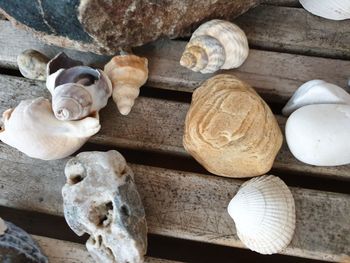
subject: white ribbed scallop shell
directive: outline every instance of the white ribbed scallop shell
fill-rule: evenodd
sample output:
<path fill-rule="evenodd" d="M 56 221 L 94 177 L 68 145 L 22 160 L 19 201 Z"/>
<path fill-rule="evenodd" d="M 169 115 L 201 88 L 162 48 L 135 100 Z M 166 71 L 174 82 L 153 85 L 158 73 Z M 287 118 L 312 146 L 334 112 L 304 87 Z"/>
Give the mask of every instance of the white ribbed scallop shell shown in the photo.
<path fill-rule="evenodd" d="M 202 73 L 212 73 L 220 69 L 228 69 L 240 67 L 248 56 L 249 50 L 247 37 L 243 31 L 236 25 L 228 21 L 215 19 L 201 25 L 193 34 L 190 41 L 187 45 L 180 62 L 184 66 L 194 71 L 199 71 Z M 195 54 L 192 58 L 196 57 L 196 61 L 192 61 L 186 56 L 191 56 L 193 46 L 197 46 L 201 49 L 203 53 L 199 59 Z"/>
<path fill-rule="evenodd" d="M 329 19 L 334 20 L 339 20 L 350 19 L 350 0 L 299 0 L 299 1 L 304 8 L 311 13 L 318 16 Z"/>
<path fill-rule="evenodd" d="M 299 87 L 285 106 L 282 110 L 283 115 L 288 116 L 298 109 L 304 106 L 312 104 L 350 104 L 350 94 L 340 87 L 336 85 L 326 82 L 322 80 L 312 80 L 305 83 Z"/>
<path fill-rule="evenodd" d="M 242 185 L 238 192 L 230 202 L 228 208 L 228 212 L 235 222 L 238 236 L 245 246 L 252 250 L 262 254 L 271 254 L 279 252 L 288 246 L 292 239 L 295 228 L 295 206 L 293 197 L 290 191 L 284 182 L 276 176 L 270 175 L 253 178 Z"/>

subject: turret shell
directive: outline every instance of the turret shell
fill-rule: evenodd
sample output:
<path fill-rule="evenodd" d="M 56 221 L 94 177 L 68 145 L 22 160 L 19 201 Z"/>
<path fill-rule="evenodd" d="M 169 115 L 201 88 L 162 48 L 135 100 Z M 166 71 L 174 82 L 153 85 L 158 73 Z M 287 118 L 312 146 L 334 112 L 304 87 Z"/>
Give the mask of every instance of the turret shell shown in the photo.
<path fill-rule="evenodd" d="M 277 177 L 270 175 L 254 178 L 243 184 L 228 206 L 228 213 L 233 219 L 235 223 L 238 236 L 245 246 L 252 250 L 262 254 L 269 254 L 278 253 L 288 246 L 292 239 L 295 228 L 295 206 L 293 197 L 290 191 L 283 181 Z"/>
<path fill-rule="evenodd" d="M 240 67 L 248 56 L 249 51 L 248 42 L 245 33 L 236 25 L 227 21 L 215 19 L 201 25 L 193 34 L 184 52 L 180 61 L 181 65 L 195 71 L 199 71 L 202 73 L 212 73 L 220 69 L 228 69 Z"/>
<path fill-rule="evenodd" d="M 135 100 L 139 96 L 140 87 L 146 83 L 148 76 L 148 59 L 134 55 L 120 55 L 112 58 L 110 62 L 105 65 L 104 70 L 110 79 L 112 83 L 113 89 L 113 98 L 121 114 L 126 115 L 130 112 Z"/>

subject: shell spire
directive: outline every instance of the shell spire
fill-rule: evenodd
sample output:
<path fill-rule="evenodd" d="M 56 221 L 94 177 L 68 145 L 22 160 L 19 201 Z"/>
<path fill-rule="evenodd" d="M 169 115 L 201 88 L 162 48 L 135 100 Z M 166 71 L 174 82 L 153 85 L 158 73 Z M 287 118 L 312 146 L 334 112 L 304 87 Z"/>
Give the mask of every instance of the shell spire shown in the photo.
<path fill-rule="evenodd" d="M 232 23 L 227 21 L 215 19 L 201 25 L 193 34 L 189 42 L 186 46 L 185 50 L 180 60 L 180 64 L 196 72 L 207 73 L 212 73 L 220 69 L 225 69 L 236 68 L 242 65 L 248 55 L 249 51 L 248 42 L 245 34 L 239 27 Z"/>
<path fill-rule="evenodd" d="M 104 70 L 110 79 L 112 83 L 113 89 L 113 99 L 117 105 L 118 109 L 122 115 L 126 115 L 130 112 L 135 100 L 139 96 L 140 87 L 146 83 L 148 76 L 148 60 L 145 58 L 130 54 L 124 54 L 113 57 L 110 62 L 105 65 Z"/>

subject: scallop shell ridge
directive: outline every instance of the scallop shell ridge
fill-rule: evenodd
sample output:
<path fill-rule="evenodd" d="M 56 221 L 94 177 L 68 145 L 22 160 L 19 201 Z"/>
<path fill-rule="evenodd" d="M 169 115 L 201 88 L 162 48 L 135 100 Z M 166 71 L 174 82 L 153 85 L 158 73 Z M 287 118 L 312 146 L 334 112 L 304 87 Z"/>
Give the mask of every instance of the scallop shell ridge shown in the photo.
<path fill-rule="evenodd" d="M 237 233 L 241 241 L 251 250 L 264 254 L 271 254 L 279 252 L 288 246 L 292 239 L 295 228 L 295 206 L 293 197 L 290 191 L 283 181 L 277 177 L 269 175 L 255 178 L 243 184 L 236 195 L 231 201 L 228 207 L 228 211 L 230 215 L 234 220 L 236 225 Z"/>

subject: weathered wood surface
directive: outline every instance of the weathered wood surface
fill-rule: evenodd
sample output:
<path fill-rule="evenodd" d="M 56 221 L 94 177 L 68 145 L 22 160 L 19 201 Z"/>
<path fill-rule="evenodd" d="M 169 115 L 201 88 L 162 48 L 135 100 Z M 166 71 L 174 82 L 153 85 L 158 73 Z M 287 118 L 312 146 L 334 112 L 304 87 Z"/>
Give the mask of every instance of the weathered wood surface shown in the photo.
<path fill-rule="evenodd" d="M 237 247 L 243 247 L 236 234 L 234 224 L 227 213 L 226 208 L 230 200 L 237 191 L 242 182 L 238 180 L 159 168 L 140 165 L 130 164 L 135 174 L 135 180 L 146 210 L 146 217 L 150 233 Z M 282 253 L 290 255 L 320 259 L 338 261 L 346 255 L 350 255 L 350 195 L 295 188 L 291 188 L 296 203 L 297 225 L 295 234 L 291 245 Z M 67 159 L 49 162 L 31 159 L 11 148 L 1 143 L 0 148 L 0 205 L 20 209 L 35 211 L 62 216 L 62 204 L 61 189 L 65 182 L 64 167 Z"/>
<path fill-rule="evenodd" d="M 125 148 L 136 149 L 161 151 L 171 153 L 176 153 L 188 155 L 182 145 L 182 138 L 184 127 L 185 117 L 189 107 L 188 103 L 163 100 L 151 98 L 139 97 L 136 102 L 131 112 L 128 116 L 124 116 L 120 115 L 113 101 L 110 100 L 108 106 L 102 110 L 100 115 L 102 128 L 100 132 L 91 138 L 90 142 L 101 144 L 107 144 Z M 3 75 L 0 75 L 0 114 L 8 108 L 15 107 L 22 100 L 43 96 L 43 97 L 50 98 L 49 94 L 45 87 L 44 82 L 38 81 L 34 81 L 22 78 Z M 295 159 L 291 154 L 285 142 L 277 157 L 273 167 L 282 170 L 294 171 L 297 177 L 297 172 L 308 173 L 314 175 L 350 180 L 350 165 L 334 167 L 318 167 L 304 164 Z M 282 116 L 276 115 L 278 121 L 283 131 L 286 119 Z"/>
<path fill-rule="evenodd" d="M 300 85 L 309 80 L 314 79 L 322 79 L 340 86 L 346 89 L 348 81 L 348 68 L 350 68 L 350 61 L 330 59 L 265 51 L 251 49 L 249 57 L 243 66 L 238 69 L 222 71 L 229 74 L 234 74 L 246 81 L 256 88 L 266 101 L 282 103 L 286 102 Z M 205 74 L 195 73 L 179 65 L 179 60 L 187 42 L 180 41 L 160 40 L 141 48 L 136 49 L 135 52 L 148 58 L 150 71 L 148 85 L 159 88 L 170 89 L 191 92 L 203 82 L 213 74 Z M 104 64 L 108 59 L 108 57 L 102 57 L 97 55 L 70 50 L 62 49 L 57 47 L 45 45 L 26 32 L 16 29 L 10 25 L 9 21 L 0 21 L 0 66 L 13 68 L 17 68 L 16 57 L 22 50 L 33 48 L 38 50 L 51 57 L 62 50 L 74 58 L 82 60 L 87 64 L 96 64 L 100 66 Z"/>
<path fill-rule="evenodd" d="M 38 243 L 43 252 L 49 259 L 49 263 L 94 263 L 96 262 L 92 259 L 84 245 L 71 242 L 54 239 L 46 237 L 33 235 L 33 239 Z M 145 257 L 145 263 L 174 263 L 178 262 L 149 257 Z"/>
<path fill-rule="evenodd" d="M 343 59 L 350 59 L 350 49 L 349 45 L 350 41 L 350 20 L 339 21 L 335 21 L 315 16 L 301 8 L 295 8 L 272 6 L 268 6 L 260 5 L 234 20 L 245 32 L 249 40 L 250 45 L 269 50 L 281 50 L 284 52 L 294 52 L 313 55 L 331 57 L 339 57 Z"/>
<path fill-rule="evenodd" d="M 261 3 L 268 5 L 284 6 L 291 7 L 297 7 L 301 6 L 299 2 L 299 0 L 263 0 L 263 2 Z"/>

